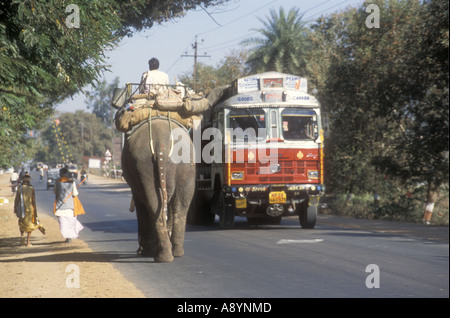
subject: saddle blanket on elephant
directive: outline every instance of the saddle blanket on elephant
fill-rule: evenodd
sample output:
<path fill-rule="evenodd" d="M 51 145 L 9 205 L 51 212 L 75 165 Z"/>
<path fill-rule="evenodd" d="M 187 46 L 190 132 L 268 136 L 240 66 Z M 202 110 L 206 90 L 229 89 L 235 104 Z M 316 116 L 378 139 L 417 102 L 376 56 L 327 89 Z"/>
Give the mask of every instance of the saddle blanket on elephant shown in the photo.
<path fill-rule="evenodd" d="M 181 124 L 187 129 L 189 129 L 193 127 L 194 120 L 201 120 L 201 117 L 194 115 L 184 115 L 179 112 L 163 111 L 153 108 L 143 107 L 133 110 L 127 110 L 120 114 L 116 115 L 115 124 L 117 129 L 122 132 L 127 132 L 140 123 L 147 120 L 152 117 L 165 117 L 173 120 Z"/>

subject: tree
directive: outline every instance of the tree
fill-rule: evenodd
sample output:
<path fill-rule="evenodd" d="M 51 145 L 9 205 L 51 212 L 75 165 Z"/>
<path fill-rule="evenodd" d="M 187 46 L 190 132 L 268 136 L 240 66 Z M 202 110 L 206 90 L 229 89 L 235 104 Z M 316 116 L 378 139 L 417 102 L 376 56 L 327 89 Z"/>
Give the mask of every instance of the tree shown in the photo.
<path fill-rule="evenodd" d="M 199 6 L 206 8 L 210 6 L 222 5 L 230 0 L 186 0 L 182 1 L 176 0 L 134 0 L 132 1 L 114 1 L 116 10 L 122 21 L 122 25 L 120 29 L 118 29 L 117 33 L 123 36 L 128 36 L 133 34 L 133 32 L 151 28 L 155 22 L 159 24 L 184 15 L 187 11 L 192 10 Z"/>
<path fill-rule="evenodd" d="M 94 114 L 79 110 L 74 113 L 62 113 L 57 118 L 50 120 L 46 123 L 47 127 L 43 131 L 41 135 L 42 141 L 41 140 L 42 147 L 36 156 L 36 160 L 45 162 L 52 165 L 63 163 L 70 161 L 77 163 L 81 163 L 84 156 L 93 157 L 102 157 L 106 149 L 111 149 L 111 129 L 109 129 L 103 124 L 101 119 Z"/>
<path fill-rule="evenodd" d="M 237 51 L 239 50 L 233 50 L 226 56 L 215 67 L 201 63 L 197 63 L 197 90 L 204 93 L 205 95 L 209 93 L 212 88 L 219 86 L 230 84 L 235 79 L 247 75 L 245 65 L 247 54 L 246 50 Z M 193 74 L 185 74 L 180 77 L 180 81 L 188 87 L 194 87 L 193 82 Z"/>
<path fill-rule="evenodd" d="M 99 117 L 102 121 L 106 127 L 111 127 L 113 116 L 113 110 L 114 110 L 111 106 L 111 102 L 114 89 L 118 87 L 119 83 L 119 78 L 117 77 L 109 84 L 104 80 L 96 85 L 93 85 L 94 90 L 87 96 L 87 108 L 92 109 L 92 113 Z"/>
<path fill-rule="evenodd" d="M 385 195 L 399 198 L 392 185 L 403 191 L 409 186 L 413 187 L 421 182 L 434 183 L 434 190 L 448 178 L 448 5 L 443 1 L 370 1 L 380 9 L 380 28 L 366 28 L 367 13 L 365 9 L 368 2 L 359 8 L 320 18 L 313 27 L 313 47 L 316 52 L 311 55 L 313 64 L 325 60 L 319 56 L 322 52 L 328 61 L 321 65 L 311 65 L 309 69 L 319 90 L 319 98 L 329 111 L 331 122 L 331 133 L 326 143 L 329 190 L 339 192 L 372 192 L 385 187 Z"/>
<path fill-rule="evenodd" d="M 169 0 L 136 0 L 130 1 L 106 0 L 102 1 L 78 0 L 70 4 L 65 0 L 33 1 L 6 0 L 0 2 L 0 151 L 1 165 L 8 165 L 22 141 L 21 137 L 27 129 L 39 129 L 52 114 L 54 104 L 80 91 L 87 85 L 99 80 L 108 67 L 105 60 L 105 51 L 113 49 L 123 36 L 128 36 L 137 31 L 149 28 L 155 23 L 159 23 L 182 15 L 185 11 L 200 5 L 206 6 L 220 4 L 227 0 L 187 0 L 181 1 Z"/>
<path fill-rule="evenodd" d="M 398 175 L 402 180 L 415 183 L 427 182 L 427 198 L 432 203 L 442 184 L 448 182 L 449 174 L 449 163 L 448 159 L 449 145 L 449 67 L 448 60 L 449 38 L 448 23 L 449 5 L 447 1 L 430 0 L 415 8 L 416 19 L 409 20 L 410 26 L 414 33 L 414 37 L 409 34 L 403 34 L 404 50 L 398 57 L 408 62 L 403 74 L 405 100 L 404 104 L 393 110 L 394 116 L 402 129 L 402 135 L 392 143 L 394 151 L 375 158 L 374 163 L 388 173 Z"/>
<path fill-rule="evenodd" d="M 241 42 L 245 45 L 253 45 L 247 63 L 251 73 L 257 73 L 267 71 L 277 71 L 285 73 L 304 75 L 306 71 L 306 63 L 304 57 L 308 47 L 307 37 L 308 31 L 302 19 L 303 15 L 299 14 L 299 9 L 292 8 L 286 16 L 284 9 L 280 7 L 278 16 L 275 10 L 271 10 L 267 21 L 260 19 L 264 27 L 256 30 L 262 34 L 264 38 L 251 38 Z"/>

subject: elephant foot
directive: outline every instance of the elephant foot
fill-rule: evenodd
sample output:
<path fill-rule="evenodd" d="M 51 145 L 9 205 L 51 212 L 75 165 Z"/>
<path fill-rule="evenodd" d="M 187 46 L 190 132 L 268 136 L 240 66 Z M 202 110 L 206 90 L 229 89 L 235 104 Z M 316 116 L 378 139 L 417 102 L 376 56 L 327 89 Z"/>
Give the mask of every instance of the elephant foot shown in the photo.
<path fill-rule="evenodd" d="M 166 253 L 165 254 L 161 254 L 155 257 L 154 258 L 155 262 L 160 263 L 168 263 L 173 262 L 174 258 L 172 255 L 173 254 Z"/>
<path fill-rule="evenodd" d="M 145 247 L 141 245 L 140 245 L 137 251 L 136 252 L 138 256 L 150 256 L 150 257 L 154 256 L 154 249 L 153 249 L 149 247 Z"/>
<path fill-rule="evenodd" d="M 184 251 L 183 247 L 173 247 L 172 253 L 174 257 L 182 257 L 184 255 Z"/>

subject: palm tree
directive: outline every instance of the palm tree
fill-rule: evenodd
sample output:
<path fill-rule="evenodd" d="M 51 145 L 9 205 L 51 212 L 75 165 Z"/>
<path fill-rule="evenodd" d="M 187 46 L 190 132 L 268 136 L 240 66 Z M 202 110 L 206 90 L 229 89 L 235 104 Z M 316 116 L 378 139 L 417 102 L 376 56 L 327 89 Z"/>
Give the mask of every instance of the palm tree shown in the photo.
<path fill-rule="evenodd" d="M 247 45 L 254 45 L 250 50 L 250 55 L 247 64 L 252 73 L 271 71 L 276 71 L 293 74 L 305 74 L 306 70 L 304 57 L 307 47 L 307 34 L 308 30 L 302 20 L 303 15 L 299 14 L 299 9 L 291 8 L 286 17 L 284 8 L 280 7 L 278 16 L 275 10 L 270 10 L 270 16 L 267 21 L 259 19 L 263 24 L 263 28 L 254 30 L 260 32 L 264 38 L 251 38 L 243 41 L 242 44 Z"/>

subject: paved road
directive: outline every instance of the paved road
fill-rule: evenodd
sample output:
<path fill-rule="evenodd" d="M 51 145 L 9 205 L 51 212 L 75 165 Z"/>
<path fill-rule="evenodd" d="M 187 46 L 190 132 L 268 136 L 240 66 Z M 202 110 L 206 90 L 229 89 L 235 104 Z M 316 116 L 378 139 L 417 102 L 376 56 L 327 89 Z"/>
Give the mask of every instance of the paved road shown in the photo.
<path fill-rule="evenodd" d="M 281 225 L 249 227 L 244 219 L 238 219 L 235 229 L 223 230 L 216 225 L 208 227 L 188 226 L 185 241 L 185 255 L 169 264 L 154 263 L 152 258 L 137 257 L 137 225 L 134 213 L 128 211 L 131 194 L 126 184 L 106 182 L 92 177 L 88 184 L 80 186 L 80 197 L 88 214 L 79 218 L 85 227 L 80 238 L 87 242 L 94 252 L 107 257 L 118 270 L 149 297 L 216 298 L 243 297 L 247 298 L 350 297 L 449 297 L 449 262 L 448 227 L 428 227 L 412 224 L 354 220 L 332 216 L 320 215 L 315 230 L 300 230 L 297 218 L 284 219 Z M 38 203 L 50 206 L 54 195 L 51 190 L 46 191 L 41 184 L 37 184 Z"/>

